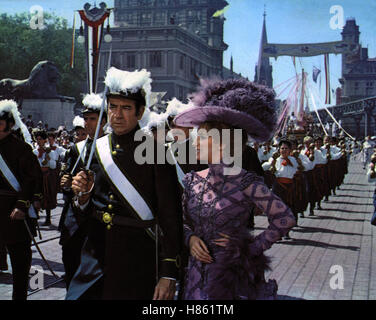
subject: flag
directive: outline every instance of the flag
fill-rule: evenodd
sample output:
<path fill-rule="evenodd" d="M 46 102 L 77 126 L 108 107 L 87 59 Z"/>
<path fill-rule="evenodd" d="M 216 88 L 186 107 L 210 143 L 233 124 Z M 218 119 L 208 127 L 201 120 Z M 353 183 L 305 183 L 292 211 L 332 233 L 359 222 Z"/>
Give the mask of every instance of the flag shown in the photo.
<path fill-rule="evenodd" d="M 317 79 L 319 75 L 321 72 L 321 70 L 314 66 L 313 67 L 313 72 L 312 74 L 313 80 L 316 84 L 317 83 Z"/>
<path fill-rule="evenodd" d="M 78 11 L 81 18 L 85 25 L 85 46 L 87 65 L 87 70 L 88 92 L 91 93 L 96 92 L 97 86 L 97 76 L 99 69 L 99 58 L 102 40 L 104 35 L 104 24 L 107 19 L 109 19 L 111 10 L 106 8 L 106 6 L 102 9 L 95 8 L 90 10 L 85 7 L 85 10 L 80 10 Z"/>
<path fill-rule="evenodd" d="M 326 87 L 326 95 L 325 104 L 331 104 L 330 84 L 329 63 L 329 54 L 325 54 L 324 56 L 325 68 Z"/>
<path fill-rule="evenodd" d="M 224 8 L 215 12 L 213 15 L 213 17 L 218 17 L 223 16 L 226 11 L 228 10 L 229 6 L 229 5 Z"/>

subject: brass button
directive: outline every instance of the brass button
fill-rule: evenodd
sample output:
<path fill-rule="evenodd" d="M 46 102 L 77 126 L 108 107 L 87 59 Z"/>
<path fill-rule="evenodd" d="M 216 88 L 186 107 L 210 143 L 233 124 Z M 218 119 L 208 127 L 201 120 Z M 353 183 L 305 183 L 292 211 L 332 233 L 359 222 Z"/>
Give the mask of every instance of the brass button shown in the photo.
<path fill-rule="evenodd" d="M 114 150 L 112 153 L 113 156 L 116 156 L 117 154 L 116 150 L 115 152 Z"/>
<path fill-rule="evenodd" d="M 110 194 L 112 195 L 109 196 L 110 200 L 114 200 L 115 199 L 114 195 Z"/>
<path fill-rule="evenodd" d="M 109 211 L 110 210 L 114 209 L 113 208 L 113 207 L 110 203 L 108 206 Z"/>
<path fill-rule="evenodd" d="M 111 214 L 107 213 L 104 213 L 102 217 L 104 223 L 108 224 L 112 223 L 112 218 Z"/>
<path fill-rule="evenodd" d="M 120 149 L 121 147 L 118 143 L 115 147 L 116 149 Z"/>

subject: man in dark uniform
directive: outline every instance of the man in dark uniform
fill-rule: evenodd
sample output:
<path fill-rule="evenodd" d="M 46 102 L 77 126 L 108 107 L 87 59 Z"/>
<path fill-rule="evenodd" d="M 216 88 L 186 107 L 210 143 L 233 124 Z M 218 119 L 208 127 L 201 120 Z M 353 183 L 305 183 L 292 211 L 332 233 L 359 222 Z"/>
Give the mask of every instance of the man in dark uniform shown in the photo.
<path fill-rule="evenodd" d="M 175 293 L 175 283 L 178 275 L 179 259 L 182 237 L 181 202 L 178 194 L 176 173 L 173 166 L 166 164 L 137 164 L 134 153 L 142 141 L 135 141 L 135 135 L 140 128 L 138 122 L 150 100 L 151 84 L 150 73 L 145 70 L 128 72 L 111 68 L 107 74 L 105 82 L 109 89 L 107 97 L 109 121 L 113 132 L 98 140 L 96 146 L 96 157 L 100 167 L 94 170 L 94 176 L 81 172 L 73 178 L 72 189 L 78 196 L 75 204 L 90 215 L 88 236 L 82 251 L 80 266 L 73 278 L 67 293 L 67 299 L 153 299 L 157 300 L 172 299 Z M 156 239 L 159 244 L 156 251 Z"/>
<path fill-rule="evenodd" d="M 28 224 L 30 229 L 34 231 L 28 217 L 28 211 L 34 196 L 35 187 L 42 186 L 41 181 L 36 181 L 37 177 L 41 178 L 41 173 L 36 172 L 36 160 L 31 148 L 28 144 L 12 135 L 11 132 L 12 127 L 20 127 L 22 123 L 17 109 L 17 105 L 14 101 L 8 100 L 0 101 L 0 201 L 1 205 L 0 214 L 0 242 L 4 243 L 9 253 L 12 266 L 13 282 L 13 293 L 12 298 L 15 300 L 27 300 L 28 277 L 31 264 L 32 251 L 30 247 L 31 243 L 31 239 L 25 224 L 25 220 Z"/>
<path fill-rule="evenodd" d="M 86 235 L 87 217 L 82 215 L 79 210 L 75 210 L 72 206 L 73 193 L 71 189 L 72 177 L 80 171 L 85 168 L 90 152 L 95 134 L 102 102 L 102 98 L 96 94 L 87 94 L 82 101 L 85 108 L 83 112 L 84 128 L 83 128 L 88 135 L 88 138 L 76 144 L 67 151 L 62 168 L 60 185 L 63 191 L 64 197 L 64 205 L 59 224 L 59 229 L 61 233 L 60 242 L 62 246 L 62 258 L 65 270 L 65 275 L 66 287 L 68 288 L 72 278 L 77 270 L 80 263 L 81 251 Z M 99 132 L 99 137 L 103 137 L 103 128 L 106 123 L 107 116 L 104 112 Z M 91 169 L 98 164 L 94 160 L 91 165 Z M 80 156 L 80 159 L 77 165 L 77 160 Z"/>

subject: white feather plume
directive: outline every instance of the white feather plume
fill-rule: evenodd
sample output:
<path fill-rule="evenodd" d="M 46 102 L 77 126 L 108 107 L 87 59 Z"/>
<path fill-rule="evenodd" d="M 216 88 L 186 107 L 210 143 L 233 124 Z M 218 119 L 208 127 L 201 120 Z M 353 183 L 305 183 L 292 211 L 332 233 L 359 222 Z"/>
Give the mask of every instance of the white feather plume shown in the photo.
<path fill-rule="evenodd" d="M 167 106 L 166 111 L 167 116 L 175 117 L 177 115 L 192 106 L 192 105 L 183 103 L 176 98 L 174 98 L 170 101 L 169 101 Z"/>
<path fill-rule="evenodd" d="M 85 95 L 85 96 L 82 102 L 84 106 L 94 110 L 96 110 L 100 111 L 102 104 L 103 99 L 102 98 L 99 94 L 92 93 Z"/>
<path fill-rule="evenodd" d="M 0 116 L 1 116 L 5 113 L 11 113 L 15 122 L 13 129 L 16 130 L 20 128 L 24 138 L 25 142 L 31 145 L 32 145 L 32 139 L 30 134 L 25 124 L 22 122 L 19 111 L 18 112 L 18 107 L 17 103 L 13 100 L 3 100 L 1 101 L 0 102 Z"/>
<path fill-rule="evenodd" d="M 145 110 L 141 119 L 140 121 L 139 119 L 139 124 L 141 129 L 146 128 L 148 124 L 150 117 L 151 112 L 150 109 L 146 108 L 145 109 Z"/>
<path fill-rule="evenodd" d="M 73 121 L 73 126 L 74 128 L 79 127 L 85 128 L 85 123 L 83 118 L 79 116 L 76 116 Z"/>
<path fill-rule="evenodd" d="M 137 71 L 131 72 L 120 70 L 112 66 L 108 71 L 105 79 L 105 83 L 108 87 L 110 92 L 119 92 L 121 91 L 131 93 L 136 93 L 138 90 L 143 89 L 145 93 L 146 107 L 150 107 L 151 86 L 152 80 L 150 76 L 150 72 L 144 69 Z"/>
<path fill-rule="evenodd" d="M 155 127 L 158 128 L 163 127 L 165 124 L 167 119 L 167 115 L 165 113 L 159 114 L 154 112 L 150 112 L 149 119 L 149 120 L 146 127 L 144 129 L 147 131 L 151 131 L 151 128 Z"/>

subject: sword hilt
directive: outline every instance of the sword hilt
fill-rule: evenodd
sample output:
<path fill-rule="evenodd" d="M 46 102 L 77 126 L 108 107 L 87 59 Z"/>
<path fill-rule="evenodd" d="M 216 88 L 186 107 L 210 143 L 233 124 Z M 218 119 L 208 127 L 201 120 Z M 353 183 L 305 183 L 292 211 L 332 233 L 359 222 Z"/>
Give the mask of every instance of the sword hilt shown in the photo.
<path fill-rule="evenodd" d="M 92 187 L 88 191 L 84 192 L 81 192 L 77 195 L 80 197 L 84 195 L 90 194 L 92 191 L 94 187 L 95 173 L 95 172 L 89 169 L 90 170 L 86 169 L 83 169 L 79 171 L 83 171 L 86 175 L 89 181 L 90 181 L 92 177 L 93 183 Z"/>

